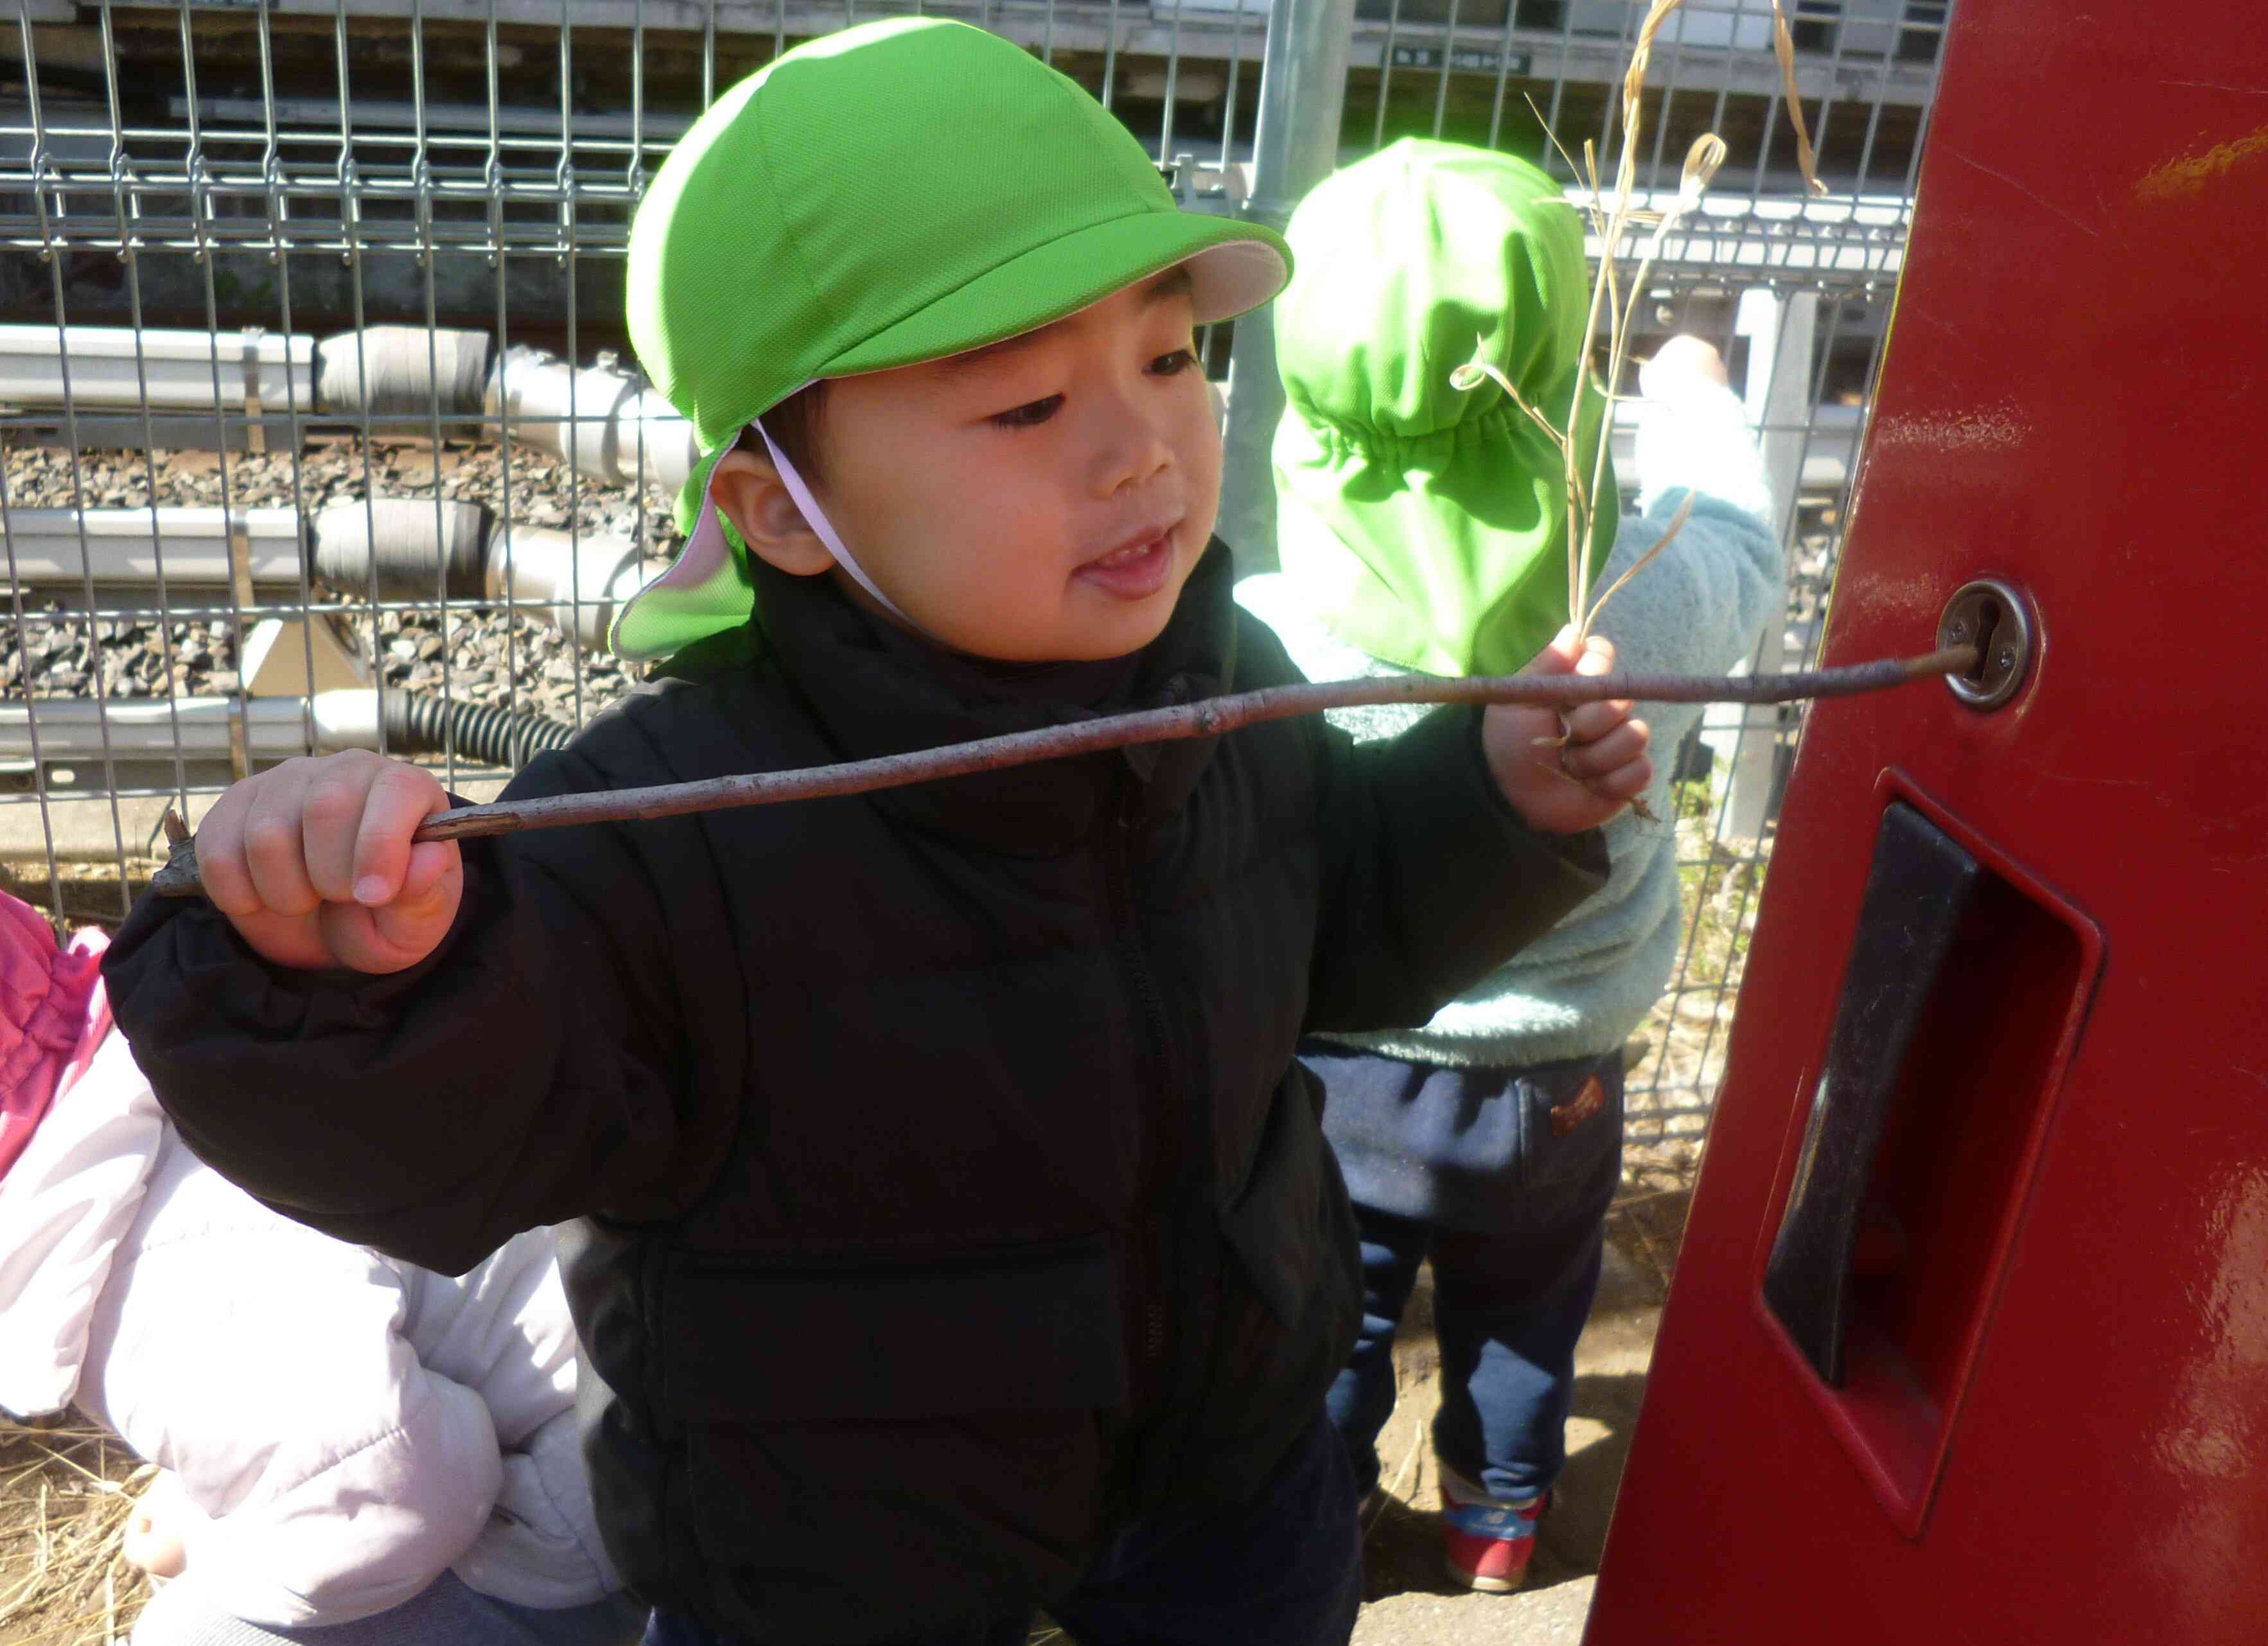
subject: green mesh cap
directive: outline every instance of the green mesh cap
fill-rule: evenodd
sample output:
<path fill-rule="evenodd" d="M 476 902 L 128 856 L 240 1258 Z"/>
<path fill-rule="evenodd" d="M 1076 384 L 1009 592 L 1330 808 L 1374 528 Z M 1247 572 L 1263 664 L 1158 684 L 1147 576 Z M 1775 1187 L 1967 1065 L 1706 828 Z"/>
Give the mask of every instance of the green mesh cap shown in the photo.
<path fill-rule="evenodd" d="M 743 547 L 705 498 L 715 459 L 753 420 L 809 382 L 945 358 L 1059 320 L 1163 269 L 1188 265 L 1199 324 L 1231 318 L 1273 298 L 1290 275 L 1282 238 L 1248 223 L 1183 213 L 1141 144 L 1078 85 L 998 35 L 946 19 L 898 18 L 857 26 L 806 43 L 729 90 L 695 123 L 659 170 L 633 222 L 628 262 L 627 319 L 637 355 L 653 382 L 693 423 L 704 457 L 678 499 L 678 524 L 691 535 L 678 564 L 630 603 L 614 627 L 613 649 L 631 660 L 655 659 L 747 621 L 754 606 Z"/>
<path fill-rule="evenodd" d="M 1576 444 L 1587 486 L 1605 423 L 1605 396 L 1585 366 L 1588 290 L 1582 217 L 1548 176 L 1521 158 L 1464 145 L 1407 138 L 1324 180 L 1300 202 L 1287 231 L 1302 272 L 1275 309 L 1276 341 L 1288 406 L 1273 442 L 1281 566 L 1331 632 L 1372 656 L 1415 669 L 1451 676 L 1517 672 L 1566 623 L 1570 511 L 1559 448 L 1491 382 L 1467 393 L 1451 386 L 1452 372 L 1476 357 L 1497 366 L 1532 404 L 1563 428 L 1584 381 Z M 1611 549 L 1621 510 L 1610 459 L 1593 500 L 1594 576 Z"/>

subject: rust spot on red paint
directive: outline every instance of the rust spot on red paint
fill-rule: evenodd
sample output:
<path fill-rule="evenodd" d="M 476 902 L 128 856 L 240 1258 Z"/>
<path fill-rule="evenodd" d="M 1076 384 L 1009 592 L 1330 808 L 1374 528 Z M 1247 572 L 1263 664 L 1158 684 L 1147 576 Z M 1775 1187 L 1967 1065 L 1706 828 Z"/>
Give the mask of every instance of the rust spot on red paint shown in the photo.
<path fill-rule="evenodd" d="M 2244 163 L 2268 156 L 2268 126 L 2215 147 L 2202 154 L 2169 162 L 2146 174 L 2135 186 L 2136 197 L 2146 201 L 2166 202 L 2199 194 Z"/>

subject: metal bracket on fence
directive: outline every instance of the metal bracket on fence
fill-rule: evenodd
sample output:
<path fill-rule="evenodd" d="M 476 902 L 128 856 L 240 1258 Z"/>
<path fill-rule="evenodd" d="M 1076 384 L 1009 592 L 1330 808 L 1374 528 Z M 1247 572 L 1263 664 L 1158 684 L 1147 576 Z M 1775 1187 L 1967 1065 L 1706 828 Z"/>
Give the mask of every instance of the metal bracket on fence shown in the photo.
<path fill-rule="evenodd" d="M 260 347 L 266 334 L 265 327 L 249 324 L 242 328 L 241 347 L 247 430 L 247 452 L 262 455 L 267 451 L 260 379 Z"/>
<path fill-rule="evenodd" d="M 255 603 L 251 560 L 249 511 L 232 506 L 227 511 L 227 525 L 230 549 L 230 584 L 239 621 Z"/>
<path fill-rule="evenodd" d="M 250 775 L 250 753 L 247 727 L 248 699 L 240 691 L 232 701 L 231 716 L 228 723 L 230 761 L 232 778 L 240 781 Z"/>

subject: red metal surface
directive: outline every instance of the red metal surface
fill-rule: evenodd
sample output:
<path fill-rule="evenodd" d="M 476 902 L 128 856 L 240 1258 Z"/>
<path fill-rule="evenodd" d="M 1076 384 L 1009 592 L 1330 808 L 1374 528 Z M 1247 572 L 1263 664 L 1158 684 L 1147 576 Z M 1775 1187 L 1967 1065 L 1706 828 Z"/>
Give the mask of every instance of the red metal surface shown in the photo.
<path fill-rule="evenodd" d="M 1832 616 L 1830 662 L 1919 650 L 1956 588 L 1989 574 L 2029 592 L 2043 632 L 2020 701 L 1981 716 L 1935 687 L 1820 706 L 1798 761 L 1742 993 L 1727 1080 L 1592 1613 L 1588 1646 L 1704 1642 L 2268 1642 L 2268 538 L 2257 474 L 2268 423 L 2268 8 L 2191 0 L 2094 7 L 2062 0 L 1962 0 L 1924 165 L 1918 213 Z M 1824 1389 L 1761 1304 L 1758 1286 L 1786 1195 L 1883 805 L 1904 792 L 1988 863 L 2024 911 L 1995 959 L 1923 1030 L 1882 1178 L 1915 1236 L 1868 1317 L 1886 1355 L 1854 1337 L 1850 1386 Z"/>

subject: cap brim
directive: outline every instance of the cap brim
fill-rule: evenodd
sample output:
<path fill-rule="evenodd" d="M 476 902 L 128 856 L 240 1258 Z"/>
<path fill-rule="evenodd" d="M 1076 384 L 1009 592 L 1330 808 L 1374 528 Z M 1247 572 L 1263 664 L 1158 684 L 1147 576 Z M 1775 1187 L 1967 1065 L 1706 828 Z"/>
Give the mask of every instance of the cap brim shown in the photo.
<path fill-rule="evenodd" d="M 858 375 L 945 358 L 1013 337 L 1071 315 L 1152 275 L 1184 264 L 1189 268 L 1195 319 L 1201 326 L 1235 317 L 1272 299 L 1288 282 L 1292 262 L 1283 239 L 1270 230 L 1230 219 L 1160 210 L 1092 225 L 1024 253 L 825 364 L 814 379 Z M 698 640 L 748 621 L 752 588 L 706 486 L 718 452 L 711 452 L 688 479 L 681 503 L 700 499 L 685 548 L 666 572 L 639 592 L 618 614 L 609 636 L 610 650 L 629 662 L 660 661 Z"/>
<path fill-rule="evenodd" d="M 1273 231 L 1238 220 L 1160 210 L 1118 218 L 1074 231 L 1015 257 L 847 350 L 814 375 L 821 378 L 856 375 L 945 358 L 1017 336 L 1081 311 L 1140 280 L 1182 264 L 1189 265 L 1197 322 L 1202 325 L 1231 319 L 1271 299 L 1288 282 L 1292 266 L 1287 246 Z"/>

